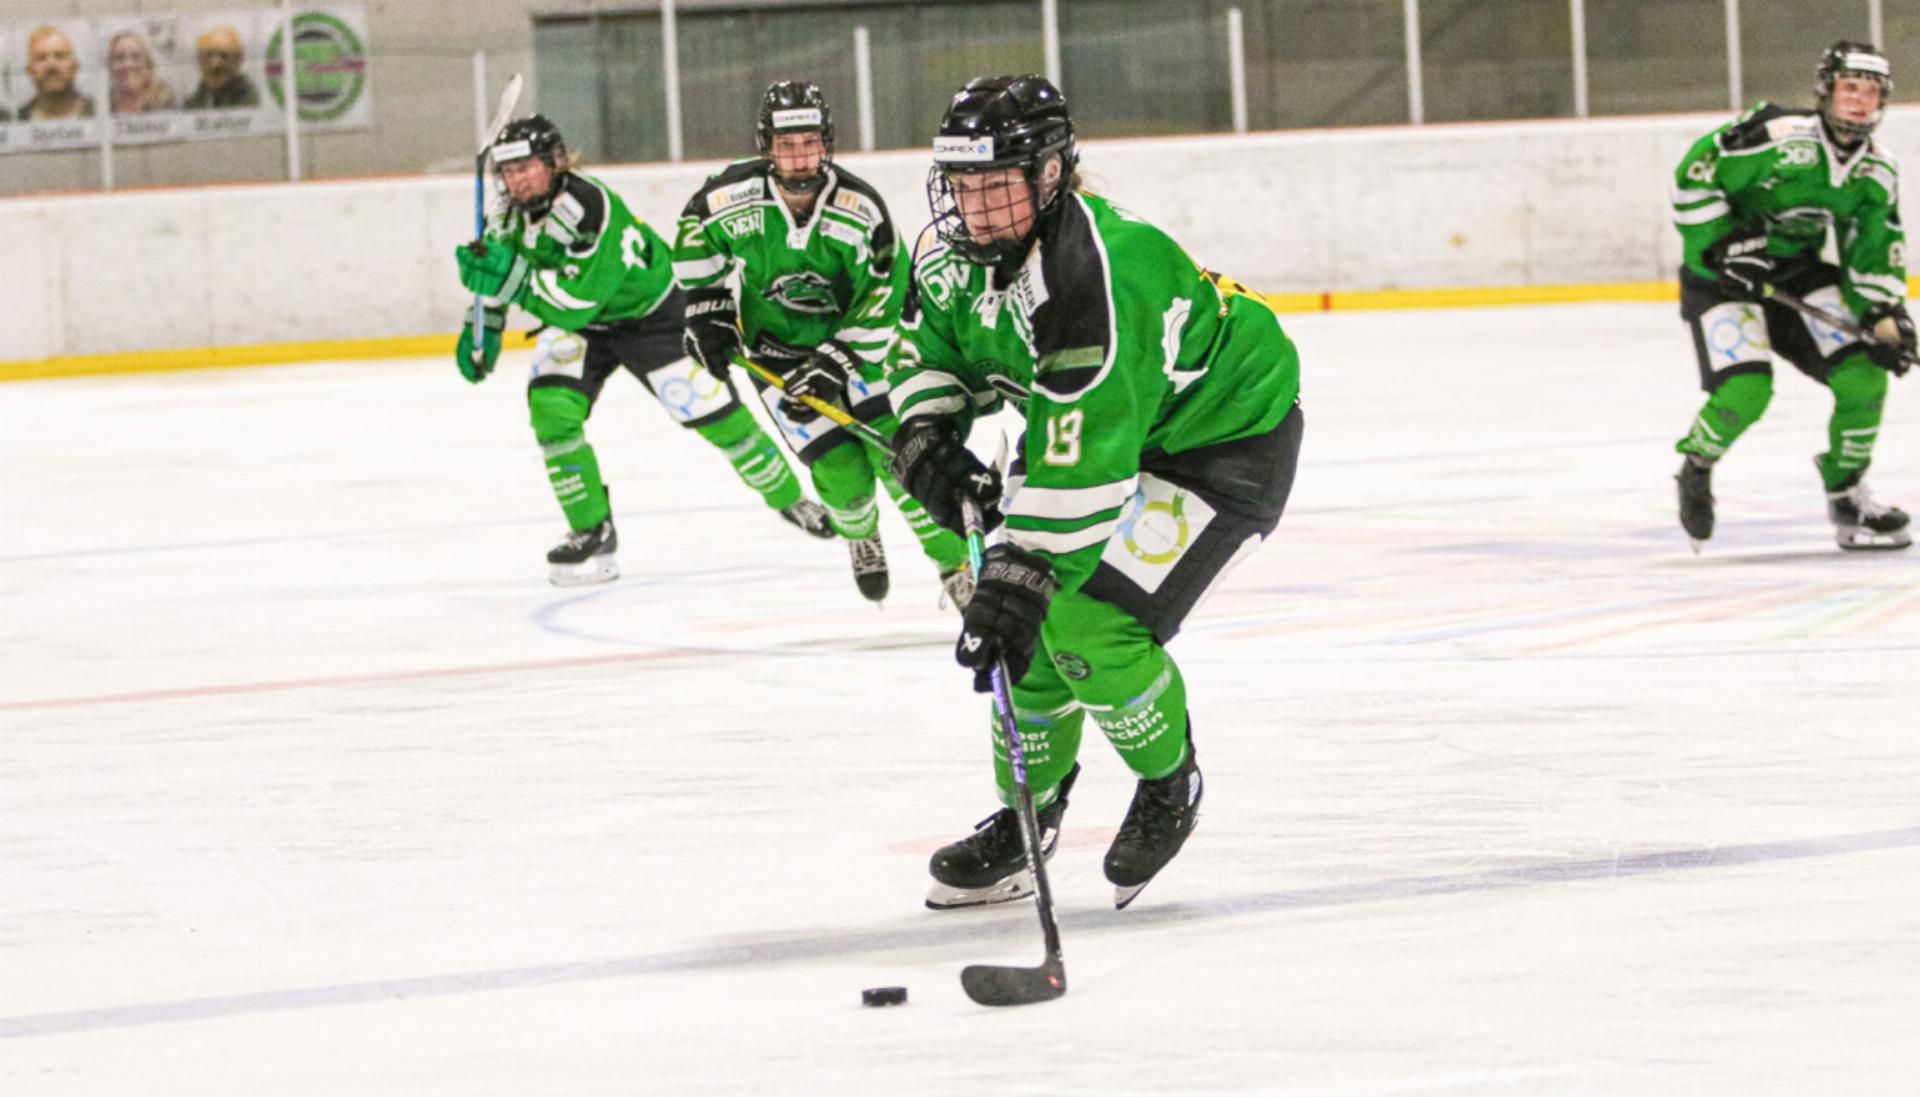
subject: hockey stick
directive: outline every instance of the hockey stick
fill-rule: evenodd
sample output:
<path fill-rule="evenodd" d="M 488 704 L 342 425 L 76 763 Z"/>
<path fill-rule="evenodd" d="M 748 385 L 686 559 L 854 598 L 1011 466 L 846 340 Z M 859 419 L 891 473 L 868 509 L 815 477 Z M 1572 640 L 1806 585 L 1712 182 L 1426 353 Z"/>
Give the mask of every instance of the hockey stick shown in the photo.
<path fill-rule="evenodd" d="M 1895 346 L 1886 343 L 1870 331 L 1848 318 L 1806 301 L 1793 294 L 1769 287 L 1767 296 L 1856 340 L 1884 346 Z M 1920 356 L 1914 352 L 1901 349 L 1898 356 L 1903 367 L 1896 372 L 1902 375 L 1914 366 L 1920 364 Z"/>
<path fill-rule="evenodd" d="M 1036 903 L 1047 953 L 1040 966 L 1030 967 L 977 964 L 964 967 L 960 977 L 965 993 L 977 1004 L 996 1006 L 1030 1004 L 1057 999 L 1066 993 L 1066 977 L 1039 827 L 1026 771 L 1024 753 L 1010 694 L 1010 683 L 1004 658 L 997 658 L 990 672 L 996 718 L 1006 749 L 1017 797 L 1016 813 L 1021 827 L 1027 868 L 1034 880 Z M 963 496 L 961 502 L 969 559 L 977 582 L 982 565 L 983 523 L 978 504 Z"/>
<path fill-rule="evenodd" d="M 475 164 L 475 224 L 474 237 L 477 242 L 484 237 L 486 208 L 485 187 L 486 168 L 492 143 L 507 123 L 520 95 L 523 82 L 521 75 L 515 72 L 509 79 L 486 132 L 485 139 L 477 152 Z M 470 357 L 472 364 L 478 368 L 484 355 L 483 338 L 485 315 L 484 303 L 480 294 L 475 293 L 470 321 L 474 332 Z"/>
<path fill-rule="evenodd" d="M 837 406 L 809 395 L 793 397 L 806 406 L 854 433 L 890 456 L 894 453 L 892 444 L 881 432 Z M 785 392 L 786 387 L 783 379 L 765 367 L 741 355 L 735 355 L 732 360 L 778 390 Z"/>

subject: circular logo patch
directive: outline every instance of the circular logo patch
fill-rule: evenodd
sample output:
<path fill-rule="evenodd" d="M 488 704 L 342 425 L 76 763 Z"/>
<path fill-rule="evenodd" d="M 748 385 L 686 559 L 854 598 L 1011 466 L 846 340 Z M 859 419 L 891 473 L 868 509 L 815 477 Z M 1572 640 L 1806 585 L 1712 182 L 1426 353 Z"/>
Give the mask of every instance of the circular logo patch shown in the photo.
<path fill-rule="evenodd" d="M 302 122 L 322 122 L 339 118 L 357 105 L 367 85 L 367 49 L 355 31 L 344 21 L 323 12 L 306 11 L 295 16 L 293 22 L 298 116 Z M 270 91 L 277 103 L 284 104 L 281 30 L 276 30 L 267 48 L 266 72 Z"/>
<path fill-rule="evenodd" d="M 1063 676 L 1071 680 L 1080 681 L 1090 677 L 1091 669 L 1086 660 L 1076 654 L 1068 652 L 1060 652 L 1053 655 L 1053 660 L 1057 668 Z"/>

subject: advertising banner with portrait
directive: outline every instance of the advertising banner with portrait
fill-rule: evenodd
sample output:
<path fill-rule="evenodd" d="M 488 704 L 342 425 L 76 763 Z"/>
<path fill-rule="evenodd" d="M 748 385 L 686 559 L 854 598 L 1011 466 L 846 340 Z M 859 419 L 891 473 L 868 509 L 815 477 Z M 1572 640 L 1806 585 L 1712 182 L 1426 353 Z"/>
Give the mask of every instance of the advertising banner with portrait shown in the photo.
<path fill-rule="evenodd" d="M 118 146 L 284 133 L 286 82 L 281 52 L 286 21 L 272 8 L 182 13 L 134 14 L 0 27 L 0 153 L 95 146 L 105 139 Z M 301 130 L 325 131 L 370 128 L 372 121 L 365 8 L 329 5 L 295 9 L 293 49 Z"/>
<path fill-rule="evenodd" d="M 0 105 L 11 118 L 3 148 L 12 152 L 70 148 L 98 142 L 96 114 L 104 85 L 103 64 L 96 59 L 91 23 L 83 19 L 54 19 L 42 23 L 11 26 L 3 36 L 8 58 L 0 70 Z"/>

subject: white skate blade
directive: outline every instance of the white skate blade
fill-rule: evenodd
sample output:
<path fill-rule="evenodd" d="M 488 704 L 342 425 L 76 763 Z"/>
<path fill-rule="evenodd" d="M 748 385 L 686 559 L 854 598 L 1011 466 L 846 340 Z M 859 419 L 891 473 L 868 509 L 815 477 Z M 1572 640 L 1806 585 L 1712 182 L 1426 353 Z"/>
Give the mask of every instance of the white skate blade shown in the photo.
<path fill-rule="evenodd" d="M 1021 870 L 988 887 L 975 889 L 955 888 L 936 881 L 930 888 L 925 901 L 928 908 L 936 910 L 958 909 L 1003 903 L 1025 898 L 1033 894 L 1032 876 L 1026 869 Z"/>
<path fill-rule="evenodd" d="M 1844 528 L 1836 528 L 1836 542 L 1841 549 L 1852 551 L 1878 551 L 1904 549 L 1911 545 L 1911 536 L 1906 529 L 1885 533 L 1878 533 L 1862 527 Z"/>
<path fill-rule="evenodd" d="M 1115 886 L 1114 902 L 1116 911 L 1124 909 L 1151 883 L 1151 879 L 1140 884 L 1131 886 Z"/>
<path fill-rule="evenodd" d="M 616 557 L 610 553 L 593 556 L 579 564 L 550 564 L 549 580 L 552 585 L 566 587 L 589 585 L 610 581 L 619 578 L 619 569 Z"/>
<path fill-rule="evenodd" d="M 1704 542 L 1699 539 L 1689 538 L 1690 545 L 1693 555 L 1699 556 Z"/>

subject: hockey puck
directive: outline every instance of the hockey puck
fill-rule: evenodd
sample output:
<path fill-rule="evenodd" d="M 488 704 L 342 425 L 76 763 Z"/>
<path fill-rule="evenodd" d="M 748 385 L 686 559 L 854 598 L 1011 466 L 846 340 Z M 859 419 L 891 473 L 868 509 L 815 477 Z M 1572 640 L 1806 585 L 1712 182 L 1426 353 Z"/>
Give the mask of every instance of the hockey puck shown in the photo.
<path fill-rule="evenodd" d="M 907 1000 L 907 989 L 903 987 L 876 987 L 862 990 L 862 1004 L 868 1007 L 880 1007 L 905 1004 Z"/>

